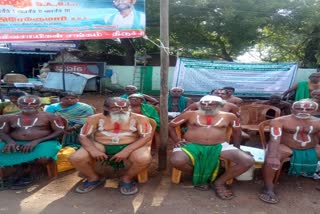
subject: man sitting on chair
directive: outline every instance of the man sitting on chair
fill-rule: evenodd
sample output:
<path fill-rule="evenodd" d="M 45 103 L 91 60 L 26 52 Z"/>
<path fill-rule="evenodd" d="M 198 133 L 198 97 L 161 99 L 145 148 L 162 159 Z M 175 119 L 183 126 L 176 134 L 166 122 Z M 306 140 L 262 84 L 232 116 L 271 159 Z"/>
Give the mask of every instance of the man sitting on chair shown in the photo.
<path fill-rule="evenodd" d="M 187 173 L 193 174 L 193 185 L 197 188 L 205 190 L 212 186 L 218 197 L 225 200 L 231 199 L 235 196 L 225 185 L 226 181 L 239 175 L 248 170 L 254 163 L 254 159 L 249 155 L 239 149 L 240 145 L 241 131 L 239 120 L 234 114 L 220 111 L 223 106 L 224 102 L 220 97 L 207 95 L 200 99 L 200 110 L 194 111 L 189 111 L 185 112 L 170 122 L 170 132 L 176 132 L 173 128 L 182 124 L 186 123 L 188 129 L 181 142 L 175 134 L 175 143 L 171 161 L 172 165 L 176 168 Z M 217 176 L 219 168 L 219 157 L 227 159 L 235 163 L 225 173 L 215 180 Z M 234 138 L 234 145 L 229 145 L 226 132 L 231 125 Z"/>
<path fill-rule="evenodd" d="M 135 182 L 133 182 L 133 178 L 148 167 L 151 162 L 150 144 L 148 144 L 152 139 L 152 127 L 149 121 L 150 119 L 142 115 L 129 112 L 129 104 L 127 99 L 116 97 L 106 99 L 104 106 L 104 112 L 90 116 L 85 124 L 82 128 L 80 134 L 80 141 L 83 146 L 68 158 L 76 169 L 82 173 L 88 179 L 76 188 L 76 192 L 81 193 L 89 192 L 100 185 L 104 182 L 94 170 L 94 160 L 99 161 L 103 161 L 118 169 L 124 167 L 123 160 L 130 160 L 131 165 L 121 179 L 120 186 L 120 192 L 125 195 L 131 195 L 138 192 L 138 188 Z"/>
<path fill-rule="evenodd" d="M 49 161 L 56 160 L 57 158 L 57 154 L 61 146 L 57 139 L 63 132 L 64 127 L 60 117 L 50 113 L 40 112 L 38 110 L 41 104 L 39 97 L 31 95 L 23 96 L 18 99 L 17 104 L 21 111 L 20 113 L 2 116 L 0 118 L 0 138 L 4 141 L 0 143 L 0 167 L 12 166 L 37 160 L 37 162 L 43 164 Z M 13 186 L 23 186 L 24 182 L 20 178 L 14 182 Z"/>
<path fill-rule="evenodd" d="M 312 176 L 316 172 L 318 160 L 320 157 L 320 150 L 318 134 L 320 130 L 320 120 L 311 115 L 318 109 L 318 104 L 311 100 L 300 100 L 292 104 L 292 114 L 287 116 L 280 117 L 273 119 L 270 123 L 270 140 L 268 146 L 264 167 L 264 187 L 262 192 L 258 197 L 263 201 L 269 203 L 278 203 L 279 199 L 274 192 L 274 180 L 276 173 L 276 171 L 280 169 L 281 163 L 285 158 L 291 157 L 290 164 L 289 174 L 297 176 L 301 175 L 306 176 Z"/>

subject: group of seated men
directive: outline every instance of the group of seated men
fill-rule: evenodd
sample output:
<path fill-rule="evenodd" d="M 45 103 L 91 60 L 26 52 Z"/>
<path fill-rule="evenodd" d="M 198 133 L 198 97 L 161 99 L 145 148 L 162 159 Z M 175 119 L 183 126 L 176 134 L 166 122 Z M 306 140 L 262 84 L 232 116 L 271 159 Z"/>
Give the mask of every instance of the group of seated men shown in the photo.
<path fill-rule="evenodd" d="M 142 171 L 147 169 L 152 159 L 150 145 L 154 131 L 151 120 L 154 119 L 158 130 L 160 125 L 156 109 L 144 102 L 148 96 L 138 93 L 134 87 L 124 98 L 118 97 L 107 98 L 104 104 L 102 113 L 94 114 L 90 106 L 78 102 L 78 97 L 67 94 L 61 97 L 61 102 L 57 104 L 52 104 L 45 108 L 45 112 L 38 111 L 41 105 L 39 97 L 31 95 L 22 96 L 16 101 L 21 112 L 14 114 L 0 116 L 0 123 L 0 167 L 12 166 L 32 161 L 42 164 L 46 162 L 56 160 L 58 151 L 61 147 L 57 137 L 66 131 L 65 126 L 69 126 L 70 131 L 79 130 L 79 141 L 81 146 L 69 159 L 73 165 L 86 179 L 76 188 L 76 192 L 81 193 L 89 192 L 104 183 L 104 179 L 94 170 L 94 165 L 98 160 L 109 164 L 116 169 L 123 168 L 125 161 L 130 163 L 128 168 L 121 177 L 120 192 L 124 195 L 131 195 L 138 192 L 138 187 L 134 179 Z M 242 100 L 232 95 L 233 91 L 227 88 L 215 90 L 209 95 L 202 97 L 198 103 L 194 104 L 190 98 L 182 96 L 183 89 L 176 87 L 171 89 L 168 101 L 169 111 L 177 111 L 182 113 L 170 121 L 169 126 L 170 136 L 174 143 L 174 147 L 171 159 L 171 165 L 180 170 L 193 175 L 193 184 L 197 189 L 206 190 L 212 187 L 218 197 L 225 200 L 233 199 L 234 195 L 230 188 L 226 185 L 226 181 L 240 175 L 253 166 L 254 160 L 252 156 L 240 149 L 241 135 L 241 127 L 238 108 Z M 263 170 L 265 183 L 263 190 L 259 196 L 261 200 L 270 203 L 278 203 L 279 199 L 275 193 L 273 181 L 276 172 L 285 158 L 291 157 L 290 174 L 295 175 L 311 175 L 315 172 L 320 154 L 318 133 L 320 129 L 320 120 L 312 116 L 318 109 L 318 102 L 309 99 L 294 102 L 291 109 L 292 113 L 285 116 L 273 119 L 270 124 L 270 137 Z M 229 160 L 233 163 L 223 174 L 218 176 L 220 158 Z M 184 124 L 186 128 L 182 140 L 176 135 L 175 128 Z M 228 143 L 227 131 L 231 126 L 233 144 Z M 80 115 L 78 119 L 69 124 L 64 123 L 63 117 L 71 120 Z M 158 104 L 154 98 L 148 98 L 154 104 Z M 15 181 L 19 186 L 24 179 Z"/>

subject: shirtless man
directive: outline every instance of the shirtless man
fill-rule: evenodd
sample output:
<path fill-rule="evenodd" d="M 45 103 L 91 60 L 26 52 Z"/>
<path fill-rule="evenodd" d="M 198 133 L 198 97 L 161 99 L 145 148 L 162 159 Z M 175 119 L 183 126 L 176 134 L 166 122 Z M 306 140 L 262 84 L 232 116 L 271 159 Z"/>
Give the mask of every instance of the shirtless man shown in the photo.
<path fill-rule="evenodd" d="M 316 89 L 318 90 L 315 90 L 311 92 L 311 96 L 312 100 L 316 102 L 318 105 L 319 107 L 320 103 L 320 89 Z M 318 118 L 320 118 L 320 108 L 316 109 L 318 110 L 312 115 Z"/>
<path fill-rule="evenodd" d="M 223 89 L 227 91 L 227 95 L 225 99 L 223 100 L 227 100 L 226 101 L 234 104 L 238 106 L 240 106 L 243 102 L 244 101 L 240 98 L 233 95 L 235 91 L 235 88 L 231 87 L 224 87 Z"/>
<path fill-rule="evenodd" d="M 316 171 L 318 160 L 320 157 L 320 150 L 318 134 L 320 130 L 320 120 L 312 116 L 311 115 L 318 109 L 318 104 L 311 100 L 302 100 L 295 102 L 292 106 L 292 114 L 290 115 L 273 119 L 270 124 L 270 139 L 268 147 L 263 171 L 264 177 L 264 187 L 262 192 L 258 197 L 263 201 L 269 203 L 277 203 L 280 201 L 274 191 L 274 185 L 273 181 L 277 170 L 279 169 L 281 161 L 286 158 L 291 156 L 289 174 L 297 176 L 299 175 L 312 176 Z"/>
<path fill-rule="evenodd" d="M 184 91 L 181 87 L 173 87 L 172 89 L 171 87 L 170 94 L 168 100 L 168 111 L 171 112 L 183 112 L 187 107 L 193 103 L 192 99 L 189 98 L 182 95 Z"/>
<path fill-rule="evenodd" d="M 234 114 L 220 111 L 223 106 L 224 102 L 220 97 L 207 95 L 200 99 L 200 110 L 194 111 L 189 111 L 185 112 L 170 122 L 170 131 L 175 133 L 174 127 L 186 123 L 188 129 L 182 141 L 175 134 L 175 144 L 171 159 L 171 162 L 174 167 L 180 170 L 193 175 L 193 185 L 197 188 L 206 190 L 211 185 L 219 198 L 226 200 L 232 199 L 234 196 L 231 190 L 225 186 L 225 182 L 241 174 L 249 169 L 254 163 L 254 159 L 249 155 L 239 149 L 240 145 L 241 132 L 239 120 Z M 219 169 L 219 157 L 231 160 L 234 164 L 225 173 L 215 180 Z M 234 145 L 228 144 L 226 132 L 228 127 L 232 127 L 234 139 Z"/>
<path fill-rule="evenodd" d="M 128 99 L 129 96 L 133 94 L 138 93 L 138 88 L 136 86 L 132 85 L 127 85 L 125 88 L 125 92 L 127 92 L 119 97 L 123 98 Z M 153 105 L 155 105 L 159 103 L 159 101 L 155 98 L 154 98 L 151 96 L 145 94 L 139 93 L 139 94 L 143 95 L 143 96 L 145 100 L 144 102 L 147 102 Z"/>
<path fill-rule="evenodd" d="M 138 192 L 137 184 L 133 180 L 136 175 L 147 168 L 151 162 L 150 144 L 152 137 L 152 127 L 147 117 L 137 114 L 129 112 L 129 104 L 127 99 L 116 97 L 106 99 L 104 106 L 104 112 L 90 116 L 80 132 L 80 140 L 82 147 L 73 154 L 69 159 L 76 169 L 82 173 L 88 179 L 76 188 L 76 192 L 81 193 L 85 193 L 94 189 L 105 182 L 94 170 L 94 161 L 103 161 L 111 165 L 115 170 L 124 167 L 123 162 L 126 159 L 132 163 L 121 179 L 120 186 L 120 192 L 125 195 L 131 195 Z"/>
<path fill-rule="evenodd" d="M 152 145 L 152 152 L 154 153 L 156 149 L 157 145 L 161 144 L 160 143 L 160 133 L 159 135 L 160 127 L 160 118 L 158 113 L 155 107 L 152 105 L 147 104 L 143 103 L 144 99 L 143 95 L 141 94 L 133 94 L 129 96 L 130 109 L 132 113 L 140 114 L 152 119 L 155 120 L 156 124 L 157 124 L 156 128 L 155 137 L 155 144 Z"/>
<path fill-rule="evenodd" d="M 295 99 L 295 101 L 298 101 L 302 99 L 309 98 L 310 98 L 312 91 L 319 89 L 320 89 L 320 72 L 316 72 L 318 73 L 313 73 L 309 76 L 309 80 L 307 81 L 301 81 L 290 88 L 283 93 L 283 97 L 285 97 L 290 93 L 294 91 L 296 92 Z"/>
<path fill-rule="evenodd" d="M 231 103 L 225 102 L 225 104 L 222 108 L 221 111 L 225 112 L 229 112 L 234 114 L 238 117 L 240 116 L 239 113 L 239 108 L 235 105 Z M 198 110 L 200 106 L 200 102 L 196 102 L 194 103 L 193 103 L 184 110 L 184 112 L 187 111 L 194 110 L 192 111 L 197 110 Z"/>
<path fill-rule="evenodd" d="M 41 104 L 39 97 L 31 95 L 23 96 L 18 99 L 17 104 L 21 111 L 20 113 L 2 116 L 0 118 L 0 138 L 4 141 L 0 143 L 0 167 L 6 167 L 30 162 L 35 160 L 39 163 L 43 164 L 49 161 L 56 160 L 58 151 L 61 147 L 57 137 L 63 133 L 64 127 L 62 120 L 57 116 L 53 114 L 44 112 L 39 112 L 38 110 Z M 23 185 L 22 180 L 16 180 L 13 185 L 19 186 Z"/>

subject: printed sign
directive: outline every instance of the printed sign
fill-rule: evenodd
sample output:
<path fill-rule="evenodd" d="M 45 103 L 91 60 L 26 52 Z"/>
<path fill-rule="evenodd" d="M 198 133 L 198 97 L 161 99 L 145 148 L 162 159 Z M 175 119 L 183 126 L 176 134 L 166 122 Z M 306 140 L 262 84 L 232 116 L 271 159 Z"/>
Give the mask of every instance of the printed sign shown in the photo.
<path fill-rule="evenodd" d="M 172 86 L 179 86 L 184 88 L 186 94 L 202 95 L 210 93 L 212 89 L 217 89 L 229 86 L 230 87 L 234 87 L 236 91 L 236 95 L 244 97 L 267 97 L 273 94 L 281 94 L 291 86 L 294 80 L 298 65 L 295 63 L 278 63 L 274 64 L 268 63 L 237 63 L 221 62 L 205 60 L 200 60 L 184 58 L 179 58 L 176 65 Z"/>
<path fill-rule="evenodd" d="M 130 1 L 122 0 L 28 0 L 0 0 L 0 42 L 29 41 L 43 41 L 66 40 L 104 39 L 113 38 L 131 38 L 144 36 L 145 28 L 145 0 Z"/>

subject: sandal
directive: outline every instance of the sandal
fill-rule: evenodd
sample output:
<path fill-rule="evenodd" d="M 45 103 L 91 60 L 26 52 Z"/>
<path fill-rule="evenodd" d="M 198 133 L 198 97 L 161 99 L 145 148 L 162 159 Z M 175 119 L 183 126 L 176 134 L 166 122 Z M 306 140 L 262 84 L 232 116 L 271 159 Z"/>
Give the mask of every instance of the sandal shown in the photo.
<path fill-rule="evenodd" d="M 26 176 L 22 177 L 14 182 L 12 184 L 10 188 L 12 190 L 19 190 L 27 188 L 29 186 L 34 183 L 34 178 L 31 176 Z"/>
<path fill-rule="evenodd" d="M 93 190 L 104 183 L 104 180 L 102 179 L 98 180 L 92 181 L 85 181 L 74 190 L 78 193 L 87 193 Z"/>
<path fill-rule="evenodd" d="M 214 185 L 213 183 L 212 188 L 213 188 L 215 192 L 217 197 L 223 200 L 232 200 L 230 199 L 234 198 L 233 192 L 224 185 Z"/>
<path fill-rule="evenodd" d="M 120 184 L 120 190 L 121 194 L 126 195 L 131 195 L 136 194 L 139 190 L 136 182 L 132 181 L 133 182 L 125 182 L 121 181 Z"/>
<path fill-rule="evenodd" d="M 264 202 L 272 204 L 276 204 L 279 203 L 279 199 L 274 192 L 262 191 L 259 195 L 259 199 L 263 201 Z"/>
<path fill-rule="evenodd" d="M 210 189 L 208 184 L 205 184 L 201 185 L 197 185 L 193 187 L 196 189 L 202 191 L 208 191 Z"/>

